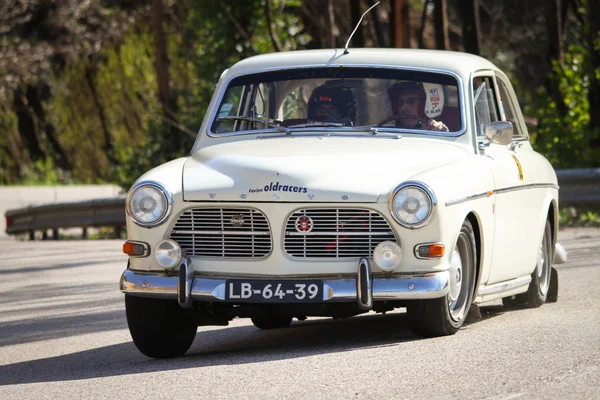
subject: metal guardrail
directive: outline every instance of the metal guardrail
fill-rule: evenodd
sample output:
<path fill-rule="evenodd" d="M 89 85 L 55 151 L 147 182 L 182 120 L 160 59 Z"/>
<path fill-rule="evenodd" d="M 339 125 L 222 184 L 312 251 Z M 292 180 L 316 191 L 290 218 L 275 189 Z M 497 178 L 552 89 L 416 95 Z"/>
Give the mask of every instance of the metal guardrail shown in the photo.
<path fill-rule="evenodd" d="M 88 227 L 114 227 L 118 234 L 125 225 L 125 198 L 111 198 L 69 203 L 60 203 L 9 210 L 5 214 L 7 221 L 6 234 L 18 234 L 29 233 L 30 238 L 34 238 L 35 231 L 43 231 L 45 236 L 48 230 L 52 230 L 53 239 L 58 239 L 58 228 L 66 228 L 79 227 L 84 229 L 83 237 L 86 237 Z M 560 188 L 559 201 L 561 206 L 572 206 L 579 207 L 600 206 L 600 168 L 598 169 L 586 169 L 558 170 L 557 175 Z"/>
<path fill-rule="evenodd" d="M 559 185 L 559 203 L 561 207 L 570 206 L 581 207 L 600 206 L 600 168 L 594 169 L 582 169 L 560 170 L 556 171 Z"/>
<path fill-rule="evenodd" d="M 114 227 L 118 237 L 120 232 L 125 226 L 125 197 L 65 203 L 59 203 L 37 206 L 32 206 L 5 211 L 7 234 L 19 234 L 28 233 L 33 240 L 35 231 L 42 231 L 45 238 L 47 230 L 52 230 L 53 239 L 58 239 L 58 228 L 83 228 L 83 237 L 87 237 L 87 228 L 94 227 Z"/>

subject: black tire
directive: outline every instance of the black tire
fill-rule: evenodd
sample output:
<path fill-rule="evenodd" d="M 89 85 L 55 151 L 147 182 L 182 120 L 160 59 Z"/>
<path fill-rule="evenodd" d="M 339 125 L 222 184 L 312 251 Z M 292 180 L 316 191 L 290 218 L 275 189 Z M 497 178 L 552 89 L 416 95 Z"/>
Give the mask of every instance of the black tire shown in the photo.
<path fill-rule="evenodd" d="M 463 325 L 469 311 L 473 296 L 476 277 L 476 265 L 477 259 L 475 235 L 470 220 L 465 220 L 460 230 L 456 245 L 453 251 L 450 274 L 449 293 L 445 296 L 440 298 L 415 301 L 407 304 L 407 312 L 413 331 L 420 336 L 429 337 L 452 335 Z"/>
<path fill-rule="evenodd" d="M 197 325 L 191 317 L 188 311 L 181 308 L 176 300 L 168 300 L 138 297 L 125 295 L 126 312 L 129 329 L 134 343 L 140 352 L 151 358 L 167 358 L 183 356 L 191 345 L 196 335 Z"/>
<path fill-rule="evenodd" d="M 551 227 L 549 221 L 545 222 L 544 233 L 542 243 L 540 249 L 540 254 L 534 270 L 531 275 L 531 282 L 527 292 L 517 295 L 513 297 L 503 298 L 503 305 L 511 307 L 538 308 L 546 302 L 551 289 L 550 284 L 553 271 L 552 264 L 552 259 L 554 255 L 552 247 Z M 558 283 L 556 278 L 556 285 Z"/>
<path fill-rule="evenodd" d="M 266 330 L 275 329 L 286 328 L 290 325 L 292 321 L 292 317 L 282 316 L 259 316 L 257 317 L 252 317 L 251 319 L 255 327 Z"/>

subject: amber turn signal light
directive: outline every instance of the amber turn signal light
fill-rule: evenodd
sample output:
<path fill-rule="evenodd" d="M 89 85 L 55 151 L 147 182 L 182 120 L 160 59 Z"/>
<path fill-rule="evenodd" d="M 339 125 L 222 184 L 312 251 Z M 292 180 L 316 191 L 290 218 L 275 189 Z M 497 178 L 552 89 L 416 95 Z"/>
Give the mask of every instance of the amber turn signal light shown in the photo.
<path fill-rule="evenodd" d="M 431 244 L 427 244 L 417 245 L 415 248 L 415 256 L 418 258 L 440 258 L 444 255 L 445 249 L 445 245 L 438 243 L 433 243 Z"/>
<path fill-rule="evenodd" d="M 149 255 L 149 246 L 145 243 L 128 241 L 123 244 L 123 252 L 128 255 L 134 257 L 144 257 Z"/>

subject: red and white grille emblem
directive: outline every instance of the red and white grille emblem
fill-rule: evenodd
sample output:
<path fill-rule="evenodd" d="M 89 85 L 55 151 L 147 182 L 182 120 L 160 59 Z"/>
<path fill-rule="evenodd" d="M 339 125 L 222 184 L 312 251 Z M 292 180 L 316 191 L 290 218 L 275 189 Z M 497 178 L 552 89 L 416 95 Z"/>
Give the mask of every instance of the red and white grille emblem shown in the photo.
<path fill-rule="evenodd" d="M 295 224 L 295 229 L 299 232 L 310 232 L 313 228 L 313 224 L 314 226 L 313 220 L 309 217 L 305 216 L 301 216 L 296 219 Z"/>

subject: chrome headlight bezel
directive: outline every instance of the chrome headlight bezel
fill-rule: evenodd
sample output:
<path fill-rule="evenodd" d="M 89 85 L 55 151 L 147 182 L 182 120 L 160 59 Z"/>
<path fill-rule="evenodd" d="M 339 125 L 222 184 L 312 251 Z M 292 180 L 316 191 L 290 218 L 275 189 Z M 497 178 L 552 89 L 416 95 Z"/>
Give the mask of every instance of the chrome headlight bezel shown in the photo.
<path fill-rule="evenodd" d="M 131 217 L 134 223 L 140 226 L 148 228 L 154 227 L 159 225 L 165 221 L 172 211 L 172 195 L 161 183 L 154 181 L 143 181 L 134 185 L 128 192 L 126 200 L 126 209 L 127 215 Z M 163 196 L 166 205 L 163 214 L 156 220 L 152 222 L 140 221 L 132 210 L 132 205 L 131 203 L 136 192 L 143 187 L 149 187 L 156 190 L 159 194 Z"/>
<path fill-rule="evenodd" d="M 390 212 L 395 221 L 405 228 L 412 229 L 417 229 L 427 225 L 431 220 L 437 206 L 437 199 L 433 191 L 425 184 L 419 181 L 406 181 L 399 185 L 391 192 L 388 203 Z M 394 205 L 396 196 L 405 188 L 414 188 L 423 192 L 429 201 L 430 207 L 429 211 L 423 220 L 417 223 L 410 223 L 402 219 L 398 214 Z"/>

